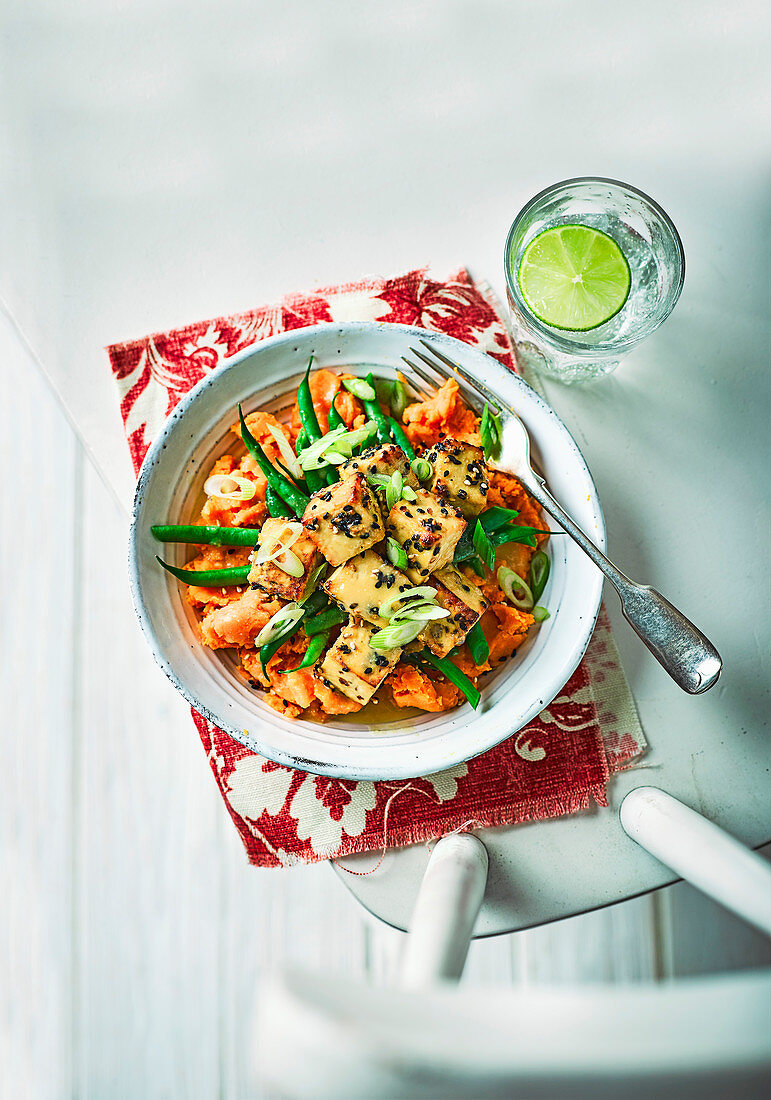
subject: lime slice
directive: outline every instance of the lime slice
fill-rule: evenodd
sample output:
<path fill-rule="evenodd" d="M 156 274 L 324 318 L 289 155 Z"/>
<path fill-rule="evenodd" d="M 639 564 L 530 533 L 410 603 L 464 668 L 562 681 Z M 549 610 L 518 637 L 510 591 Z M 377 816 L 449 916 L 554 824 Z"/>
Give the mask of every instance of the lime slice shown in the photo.
<path fill-rule="evenodd" d="M 536 317 L 551 327 L 574 331 L 587 331 L 607 322 L 623 308 L 629 294 L 631 278 L 628 262 L 616 241 L 603 232 L 587 226 L 571 224 L 553 227 L 538 234 L 525 249 L 519 266 L 518 281 L 523 298 Z"/>

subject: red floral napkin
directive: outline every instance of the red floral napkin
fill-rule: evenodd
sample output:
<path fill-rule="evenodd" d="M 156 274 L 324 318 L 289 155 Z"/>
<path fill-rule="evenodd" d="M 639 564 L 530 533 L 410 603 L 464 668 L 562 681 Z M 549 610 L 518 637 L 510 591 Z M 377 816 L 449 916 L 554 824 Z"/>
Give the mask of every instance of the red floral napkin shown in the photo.
<path fill-rule="evenodd" d="M 645 742 L 603 609 L 585 657 L 560 694 L 524 730 L 483 755 L 440 773 L 400 783 L 336 780 L 289 769 L 248 751 L 194 711 L 193 716 L 216 780 L 252 863 L 261 866 L 284 866 L 428 840 L 463 827 L 496 826 L 579 811 L 593 800 L 605 806 L 607 778 L 643 752 Z M 411 324 L 443 332 L 475 345 L 516 371 L 513 348 L 492 292 L 462 271 L 438 281 L 422 269 L 391 279 L 371 279 L 287 297 L 277 304 L 112 346 L 108 350 L 119 394 L 128 443 L 136 471 L 163 423 L 181 396 L 205 375 L 258 341 L 280 332 L 318 323 L 363 320 Z"/>

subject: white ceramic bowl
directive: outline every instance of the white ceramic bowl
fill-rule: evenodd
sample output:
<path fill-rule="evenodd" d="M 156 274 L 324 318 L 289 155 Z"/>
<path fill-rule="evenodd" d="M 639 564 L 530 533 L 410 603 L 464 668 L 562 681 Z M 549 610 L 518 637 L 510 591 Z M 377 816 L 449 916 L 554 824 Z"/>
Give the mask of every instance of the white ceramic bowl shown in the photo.
<path fill-rule="evenodd" d="M 161 569 L 154 559 L 160 548 L 149 531 L 152 523 L 192 522 L 207 471 L 215 458 L 228 451 L 228 429 L 234 422 L 239 401 L 247 412 L 260 408 L 276 412 L 290 406 L 311 353 L 317 366 L 354 370 L 364 365 L 391 377 L 403 354 L 427 332 L 406 326 L 354 321 L 299 329 L 267 339 L 210 374 L 181 400 L 145 459 L 137 485 L 130 541 L 129 570 L 136 613 L 157 661 L 181 693 L 201 713 L 246 746 L 275 761 L 315 773 L 351 779 L 402 779 L 436 772 L 478 755 L 519 730 L 554 698 L 576 668 L 590 639 L 601 601 L 601 574 L 566 536 L 550 539 L 551 574 L 542 601 L 552 614 L 511 659 L 481 681 L 482 701 L 476 712 L 467 704 L 445 714 L 428 714 L 369 725 L 349 719 L 334 719 L 324 724 L 281 717 L 234 675 L 235 663 L 227 651 L 213 651 L 199 644 L 194 615 L 183 597 L 180 584 Z M 557 416 L 521 378 L 469 345 L 432 332 L 428 339 L 479 377 L 517 410 L 531 434 L 534 456 L 555 496 L 599 546 L 604 548 L 604 522 L 593 481 L 576 444 Z M 188 546 L 165 546 L 163 555 L 174 564 L 183 565 Z"/>

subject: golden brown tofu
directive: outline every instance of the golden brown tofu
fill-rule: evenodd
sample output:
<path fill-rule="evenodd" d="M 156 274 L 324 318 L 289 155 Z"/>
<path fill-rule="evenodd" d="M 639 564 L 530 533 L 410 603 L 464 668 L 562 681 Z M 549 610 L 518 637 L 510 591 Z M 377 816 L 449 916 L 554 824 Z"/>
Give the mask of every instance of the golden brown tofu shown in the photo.
<path fill-rule="evenodd" d="M 430 575 L 451 563 L 457 543 L 466 526 L 466 522 L 449 502 L 441 500 L 427 490 L 418 488 L 415 502 L 403 499 L 397 502 L 387 517 L 387 534 L 395 539 L 404 549 L 409 561 L 408 576 L 418 584 L 423 583 Z"/>
<path fill-rule="evenodd" d="M 484 454 L 480 448 L 448 437 L 435 444 L 425 456 L 432 468 L 432 476 L 427 486 L 439 497 L 449 500 L 467 517 L 477 516 L 485 507 L 489 488 L 489 473 L 484 461 Z"/>
<path fill-rule="evenodd" d="M 339 566 L 384 538 L 384 525 L 377 498 L 362 474 L 355 474 L 331 486 L 320 490 L 313 494 L 302 518 L 306 531 L 324 557 L 333 565 Z"/>
<path fill-rule="evenodd" d="M 316 666 L 315 674 L 326 686 L 343 694 L 363 706 L 368 702 L 388 674 L 395 666 L 402 652 L 401 648 L 384 651 L 373 650 L 369 643 L 375 628 L 350 619 L 335 643 L 327 652 L 322 663 Z"/>
<path fill-rule="evenodd" d="M 438 605 L 450 611 L 450 617 L 429 621 L 419 637 L 436 656 L 446 656 L 454 647 L 463 643 L 468 632 L 480 618 L 488 605 L 477 586 L 466 580 L 455 568 L 447 568 L 435 573 L 431 578 L 431 584 L 436 590 L 437 594 L 435 600 Z"/>
<path fill-rule="evenodd" d="M 406 576 L 372 550 L 368 550 L 350 560 L 336 569 L 321 586 L 335 603 L 352 616 L 365 620 L 378 626 L 386 626 L 388 621 L 378 614 L 379 608 L 386 599 L 400 591 L 405 591 L 412 586 Z"/>
<path fill-rule="evenodd" d="M 397 470 L 402 474 L 403 483 L 417 489 L 420 483 L 411 469 L 409 458 L 397 444 L 387 444 L 365 450 L 361 455 L 352 459 L 341 467 L 341 478 L 360 472 L 366 477 L 373 475 L 390 476 Z M 372 486 L 382 507 L 385 507 L 385 488 Z"/>
<path fill-rule="evenodd" d="M 301 599 L 310 572 L 321 562 L 322 558 L 315 544 L 304 532 L 291 546 L 291 551 L 300 561 L 303 567 L 303 575 L 298 578 L 292 576 L 281 568 L 281 558 L 264 564 L 252 563 L 248 578 L 249 582 L 265 592 L 277 595 L 289 601 Z M 271 537 L 279 537 L 287 524 L 287 519 L 270 517 L 263 523 L 260 534 L 260 540 L 264 542 Z"/>

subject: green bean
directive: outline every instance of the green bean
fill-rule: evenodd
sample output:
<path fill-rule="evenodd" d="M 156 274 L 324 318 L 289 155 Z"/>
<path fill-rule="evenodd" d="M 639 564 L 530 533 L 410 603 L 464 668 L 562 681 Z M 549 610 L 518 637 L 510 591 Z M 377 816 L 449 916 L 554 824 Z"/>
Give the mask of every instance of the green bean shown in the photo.
<path fill-rule="evenodd" d="M 550 532 L 522 525 L 507 525 L 491 533 L 489 537 L 492 544 L 496 548 L 506 543 L 519 543 L 532 547 L 536 546 L 535 535 L 539 533 L 544 534 L 550 534 Z"/>
<path fill-rule="evenodd" d="M 490 538 L 481 523 L 478 519 L 473 529 L 472 540 L 473 546 L 478 556 L 490 569 L 494 569 L 495 563 L 495 548 Z"/>
<path fill-rule="evenodd" d="M 401 424 L 393 417 L 389 417 L 388 421 L 394 442 L 402 449 L 411 461 L 416 458 L 415 452 Z"/>
<path fill-rule="evenodd" d="M 298 622 L 285 634 L 260 648 L 260 661 L 265 676 L 268 662 L 278 649 L 298 631 L 301 625 L 306 624 L 306 629 L 306 634 L 315 634 L 325 629 L 329 629 L 334 623 L 321 624 L 310 632 L 307 629 L 309 623 L 316 624 L 326 612 L 323 608 L 328 601 L 326 593 L 316 591 L 304 602 L 305 616 Z M 327 607 L 327 610 L 336 610 Z"/>
<path fill-rule="evenodd" d="M 267 480 L 269 485 L 292 509 L 297 517 L 301 516 L 309 502 L 308 497 L 303 493 L 287 478 L 274 468 L 268 459 L 258 441 L 253 437 L 246 424 L 240 404 L 238 407 L 242 439 L 250 454 L 254 457 Z"/>
<path fill-rule="evenodd" d="M 301 623 L 297 622 L 285 634 L 278 637 L 262 646 L 259 651 L 259 656 L 262 670 L 264 675 L 267 676 L 267 666 L 269 661 L 284 644 L 297 633 L 300 627 Z"/>
<path fill-rule="evenodd" d="M 330 632 L 328 630 L 314 635 L 311 639 L 307 649 L 301 661 L 295 668 L 279 670 L 281 674 L 287 674 L 314 665 L 320 656 L 329 641 Z"/>
<path fill-rule="evenodd" d="M 305 375 L 298 391 L 298 407 L 301 424 L 307 436 L 309 444 L 321 439 L 324 435 L 320 428 L 312 397 L 309 381 L 309 374 L 313 359 L 311 355 Z M 338 480 L 337 472 L 327 468 L 322 468 L 317 470 L 305 470 L 305 479 L 311 493 Z"/>
<path fill-rule="evenodd" d="M 329 601 L 326 593 L 320 590 L 315 590 L 302 602 L 306 612 L 306 619 L 312 615 L 326 609 L 329 605 Z"/>
<path fill-rule="evenodd" d="M 282 517 L 289 518 L 295 515 L 294 511 L 289 506 L 270 485 L 266 491 L 266 504 L 270 517 Z"/>
<path fill-rule="evenodd" d="M 186 569 L 174 567 L 163 561 L 160 557 L 155 557 L 164 569 L 186 584 L 204 587 L 216 587 L 242 585 L 248 583 L 249 565 L 233 568 L 225 568 L 206 570 Z"/>
<path fill-rule="evenodd" d="M 304 628 L 306 635 L 311 636 L 327 630 L 346 621 L 347 615 L 337 607 L 331 606 L 304 621 Z"/>
<path fill-rule="evenodd" d="M 517 510 L 510 509 L 497 506 L 492 506 L 484 511 L 478 516 L 478 520 L 488 534 L 501 528 L 518 517 L 519 513 Z"/>
<path fill-rule="evenodd" d="M 384 444 L 388 444 L 392 443 L 391 426 L 388 417 L 383 413 L 378 400 L 370 401 L 364 400 L 362 403 L 369 419 L 375 422 L 377 430 L 377 437 L 380 442 Z M 375 390 L 375 384 L 372 371 L 366 376 L 366 380 Z"/>
<path fill-rule="evenodd" d="M 311 355 L 305 374 L 298 391 L 298 407 L 301 423 L 307 434 L 310 443 L 322 438 L 323 434 L 319 426 L 310 388 L 309 381 L 309 374 L 313 359 Z"/>
<path fill-rule="evenodd" d="M 298 434 L 295 447 L 295 451 L 298 456 L 309 444 L 309 440 L 306 432 L 304 428 L 301 428 Z"/>
<path fill-rule="evenodd" d="M 336 408 L 335 403 L 338 394 L 336 393 L 333 398 L 329 411 L 328 418 L 328 430 L 331 431 L 339 427 L 343 427 L 347 429 L 347 424 Z"/>
<path fill-rule="evenodd" d="M 466 643 L 468 647 L 475 665 L 480 666 L 484 665 L 489 659 L 489 645 L 482 629 L 481 625 L 478 620 L 468 633 L 466 637 Z"/>
<path fill-rule="evenodd" d="M 550 571 L 550 560 L 544 552 L 539 550 L 533 555 L 530 565 L 530 587 L 533 597 L 534 604 L 537 604 L 546 586 Z"/>
<path fill-rule="evenodd" d="M 459 688 L 474 709 L 478 707 L 481 697 L 480 692 L 463 672 L 449 659 L 435 656 L 427 647 L 417 653 L 403 656 L 403 660 L 412 663 L 423 661 L 437 669 L 452 683 Z"/>
<path fill-rule="evenodd" d="M 223 546 L 254 546 L 259 536 L 259 529 L 247 527 L 229 527 L 194 525 L 155 525 L 151 527 L 152 537 L 161 542 L 173 542 Z"/>

